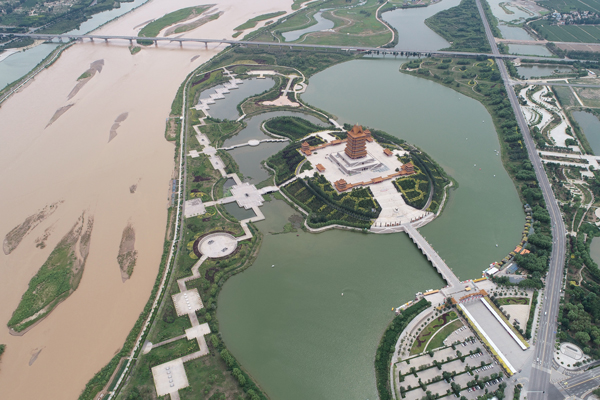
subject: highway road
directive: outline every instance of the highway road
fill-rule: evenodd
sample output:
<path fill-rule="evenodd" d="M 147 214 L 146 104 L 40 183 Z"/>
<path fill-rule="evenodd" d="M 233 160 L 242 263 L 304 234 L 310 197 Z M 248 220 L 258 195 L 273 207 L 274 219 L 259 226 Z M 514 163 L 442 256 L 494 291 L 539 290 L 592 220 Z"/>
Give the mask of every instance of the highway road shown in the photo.
<path fill-rule="evenodd" d="M 510 79 L 504 62 L 498 60 L 497 64 L 505 85 L 506 91 L 524 139 L 529 156 L 532 163 L 550 215 L 552 226 L 552 234 L 554 242 L 551 255 L 549 269 L 546 279 L 546 285 L 539 321 L 539 328 L 537 332 L 537 341 L 534 351 L 533 364 L 525 395 L 530 400 L 548 399 L 547 391 L 549 387 L 556 333 L 556 321 L 558 314 L 562 285 L 563 269 L 565 261 L 566 243 L 566 232 L 561 213 L 540 158 L 537 153 L 533 140 L 520 107 L 514 90 L 510 84 Z M 499 52 L 480 0 L 476 0 L 477 6 L 484 25 L 486 36 L 494 54 Z"/>

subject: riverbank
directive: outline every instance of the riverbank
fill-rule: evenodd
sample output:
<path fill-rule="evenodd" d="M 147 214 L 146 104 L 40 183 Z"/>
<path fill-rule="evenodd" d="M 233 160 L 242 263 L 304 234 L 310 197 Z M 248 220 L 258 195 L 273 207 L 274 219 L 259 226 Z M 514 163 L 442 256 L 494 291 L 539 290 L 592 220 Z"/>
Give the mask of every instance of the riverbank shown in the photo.
<path fill-rule="evenodd" d="M 47 318 L 22 337 L 9 336 L 7 328 L 0 332 L 0 342 L 7 344 L 0 381 L 0 390 L 5 396 L 55 399 L 77 396 L 91 376 L 105 365 L 122 345 L 150 294 L 161 258 L 173 160 L 173 146 L 164 140 L 164 122 L 178 86 L 189 72 L 219 52 L 222 48 L 188 48 L 181 50 L 177 44 L 142 50 L 133 57 L 126 46 L 85 43 L 75 45 L 63 54 L 52 68 L 44 68 L 24 90 L 14 94 L 0 109 L 0 119 L 5 133 L 0 160 L 0 182 L 13 189 L 0 201 L 2 208 L 0 231 L 8 232 L 34 211 L 62 199 L 66 201 L 55 214 L 24 239 L 18 249 L 0 260 L 0 280 L 6 284 L 0 290 L 0 317 L 6 324 L 26 289 L 29 281 L 83 210 L 89 209 L 95 221 L 86 268 L 78 289 Z M 104 33 L 125 34 L 135 32 L 134 27 L 165 14 L 174 5 L 165 1 L 155 1 L 100 29 Z M 219 19 L 219 26 L 206 25 L 185 34 L 194 37 L 230 36 L 233 28 L 247 19 L 248 10 L 233 1 L 222 1 L 219 5 L 228 12 Z M 130 219 L 136 228 L 136 248 L 138 255 L 135 273 L 123 284 L 117 260 L 119 244 L 123 228 Z M 96 60 L 104 60 L 104 67 L 68 102 L 67 97 L 77 82 L 77 78 Z M 116 117 L 129 111 L 128 119 L 122 122 L 117 135 L 109 144 L 110 130 Z M 280 9 L 276 2 L 267 2 L 252 10 L 262 14 Z M 52 228 L 44 249 L 35 248 L 35 242 L 48 228 Z M 74 104 L 50 126 L 45 128 L 57 109 Z M 32 349 L 44 348 L 31 367 L 27 365 Z M 134 194 L 128 189 L 134 184 L 138 185 Z M 25 118 L 25 110 L 36 110 Z M 79 357 L 86 355 L 84 364 Z"/>

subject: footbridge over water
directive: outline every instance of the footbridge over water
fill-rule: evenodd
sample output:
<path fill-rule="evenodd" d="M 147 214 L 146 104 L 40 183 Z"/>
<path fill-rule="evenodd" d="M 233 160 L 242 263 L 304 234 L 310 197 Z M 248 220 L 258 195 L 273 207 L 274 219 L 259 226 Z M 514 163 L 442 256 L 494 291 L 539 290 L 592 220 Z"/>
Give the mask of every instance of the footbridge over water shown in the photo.
<path fill-rule="evenodd" d="M 405 56 L 403 55 L 420 56 L 434 55 L 439 56 L 455 56 L 473 58 L 480 56 L 497 59 L 512 59 L 523 58 L 522 55 L 443 51 L 428 51 L 412 48 L 397 47 L 393 48 L 367 47 L 340 45 L 324 45 L 293 43 L 269 42 L 217 39 L 173 37 L 150 37 L 107 35 L 82 35 L 29 33 L 25 34 L 7 33 L 0 33 L 0 37 L 28 37 L 33 39 L 50 41 L 57 40 L 61 42 L 66 41 L 103 41 L 107 44 L 117 41 L 128 41 L 131 45 L 135 41 L 153 42 L 156 47 L 159 42 L 173 43 L 177 41 L 182 48 L 184 43 L 203 43 L 207 49 L 209 44 L 217 44 L 236 45 L 244 47 L 262 47 L 285 50 L 302 50 L 343 51 L 353 53 L 364 53 L 382 55 Z M 536 60 L 548 60 L 548 57 L 532 57 L 528 56 L 527 59 Z M 562 60 L 574 61 L 575 60 L 553 58 L 553 61 Z"/>
<path fill-rule="evenodd" d="M 403 229 L 422 252 L 446 282 L 447 282 L 448 286 L 442 290 L 445 294 L 449 295 L 463 290 L 461 282 L 443 260 L 432 247 L 410 222 L 401 225 Z"/>

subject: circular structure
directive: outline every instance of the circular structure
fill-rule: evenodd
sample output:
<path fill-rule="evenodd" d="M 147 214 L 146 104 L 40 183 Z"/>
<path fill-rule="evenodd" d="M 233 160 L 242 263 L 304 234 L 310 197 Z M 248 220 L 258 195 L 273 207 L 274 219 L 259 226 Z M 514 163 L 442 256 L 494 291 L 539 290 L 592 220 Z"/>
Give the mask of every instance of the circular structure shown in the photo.
<path fill-rule="evenodd" d="M 238 244 L 236 239 L 231 234 L 223 232 L 210 234 L 201 239 L 197 246 L 198 251 L 203 255 L 205 255 L 210 258 L 220 258 L 225 257 L 233 253 L 236 249 Z"/>
<path fill-rule="evenodd" d="M 572 360 L 579 361 L 583 356 L 583 351 L 577 346 L 571 343 L 562 343 L 560 347 L 560 351 L 563 355 L 572 359 Z"/>
<path fill-rule="evenodd" d="M 259 140 L 252 139 L 254 140 L 249 140 L 248 143 L 249 146 L 257 146 L 261 143 L 260 142 Z"/>

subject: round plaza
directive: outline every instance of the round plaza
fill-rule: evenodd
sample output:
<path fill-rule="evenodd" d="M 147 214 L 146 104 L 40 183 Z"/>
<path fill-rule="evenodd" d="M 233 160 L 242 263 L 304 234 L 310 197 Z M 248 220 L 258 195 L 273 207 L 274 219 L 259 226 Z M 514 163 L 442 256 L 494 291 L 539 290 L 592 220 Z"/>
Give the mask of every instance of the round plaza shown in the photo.
<path fill-rule="evenodd" d="M 237 247 L 237 240 L 231 234 L 224 232 L 218 232 L 206 236 L 197 244 L 197 248 L 200 253 L 210 258 L 220 258 L 225 257 L 233 253 Z"/>

